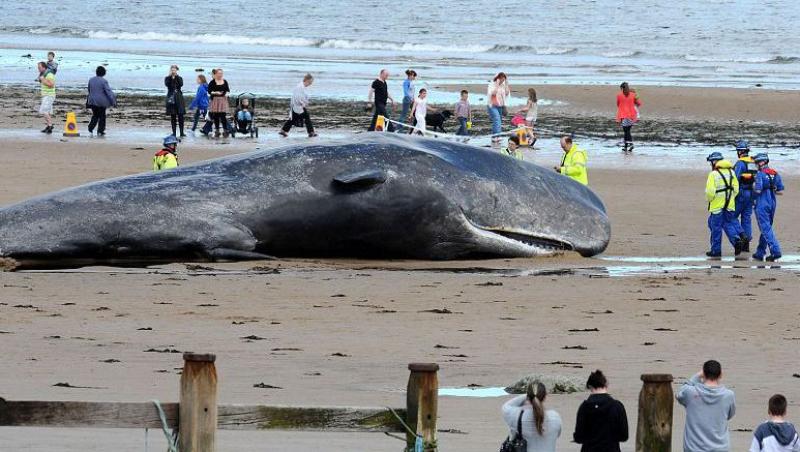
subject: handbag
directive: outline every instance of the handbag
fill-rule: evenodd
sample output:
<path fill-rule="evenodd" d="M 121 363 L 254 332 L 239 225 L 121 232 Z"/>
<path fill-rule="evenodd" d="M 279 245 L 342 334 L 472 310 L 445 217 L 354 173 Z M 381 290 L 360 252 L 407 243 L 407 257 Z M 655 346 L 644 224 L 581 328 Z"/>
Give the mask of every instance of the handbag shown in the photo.
<path fill-rule="evenodd" d="M 171 106 L 176 104 L 176 97 L 175 92 L 174 92 L 167 96 L 166 103 Z"/>
<path fill-rule="evenodd" d="M 525 410 L 520 410 L 517 425 L 517 430 L 515 434 L 508 436 L 501 446 L 500 452 L 527 452 L 527 441 L 523 438 L 521 430 L 522 430 L 522 418 Z"/>

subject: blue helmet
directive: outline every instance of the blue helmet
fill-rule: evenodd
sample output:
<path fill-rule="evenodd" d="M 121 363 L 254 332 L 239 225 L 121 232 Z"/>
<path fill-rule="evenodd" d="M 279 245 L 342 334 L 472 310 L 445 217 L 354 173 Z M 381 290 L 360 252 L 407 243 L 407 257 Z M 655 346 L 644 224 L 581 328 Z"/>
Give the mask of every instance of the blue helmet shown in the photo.
<path fill-rule="evenodd" d="M 163 146 L 176 145 L 180 142 L 179 141 L 175 135 L 170 135 L 166 137 L 165 137 L 163 141 Z"/>
<path fill-rule="evenodd" d="M 715 151 L 708 155 L 706 160 L 709 162 L 716 162 L 724 159 L 720 152 Z"/>
<path fill-rule="evenodd" d="M 735 147 L 737 152 L 748 152 L 750 151 L 749 144 L 747 140 L 741 139 L 742 140 L 738 140 L 735 144 Z"/>
<path fill-rule="evenodd" d="M 769 157 L 767 153 L 759 153 L 752 159 L 757 163 L 762 163 L 760 162 L 769 163 Z"/>

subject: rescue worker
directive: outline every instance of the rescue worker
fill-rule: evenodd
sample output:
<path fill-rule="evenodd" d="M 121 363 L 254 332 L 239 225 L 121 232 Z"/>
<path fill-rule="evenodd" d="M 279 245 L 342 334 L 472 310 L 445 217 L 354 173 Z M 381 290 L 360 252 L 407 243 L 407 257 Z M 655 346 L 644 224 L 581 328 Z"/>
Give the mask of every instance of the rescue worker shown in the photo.
<path fill-rule="evenodd" d="M 750 252 L 749 246 L 753 236 L 752 232 L 753 194 L 753 186 L 759 168 L 749 155 L 750 150 L 749 143 L 745 140 L 740 140 L 736 142 L 736 151 L 738 156 L 738 160 L 734 165 L 734 171 L 739 182 L 739 193 L 736 199 L 735 219 L 740 223 L 740 239 L 742 239 L 742 252 Z"/>
<path fill-rule="evenodd" d="M 711 166 L 711 171 L 708 176 L 705 192 L 709 212 L 708 225 L 710 232 L 710 250 L 706 254 L 709 258 L 716 259 L 721 258 L 721 246 L 723 230 L 734 248 L 737 257 L 741 252 L 741 242 L 738 224 L 734 216 L 735 210 L 735 202 L 739 189 L 739 184 L 730 162 L 723 159 L 721 152 L 714 152 L 706 157 Z"/>
<path fill-rule="evenodd" d="M 588 185 L 587 160 L 588 160 L 586 151 L 580 148 L 574 143 L 571 136 L 562 136 L 560 143 L 564 154 L 560 166 L 554 167 L 555 171 L 563 175 L 571 178 L 584 185 Z"/>
<path fill-rule="evenodd" d="M 760 232 L 759 244 L 753 256 L 754 260 L 764 260 L 765 252 L 769 249 L 770 255 L 766 257 L 767 261 L 774 262 L 782 257 L 779 243 L 775 236 L 772 226 L 777 205 L 776 195 L 781 195 L 784 188 L 780 175 L 773 169 L 768 166 L 769 162 L 768 153 L 758 153 L 754 159 L 759 168 L 753 188 L 755 204 L 755 213 Z"/>
<path fill-rule="evenodd" d="M 177 150 L 178 138 L 174 135 L 170 135 L 163 139 L 163 149 L 156 153 L 153 159 L 153 170 L 157 171 L 175 168 L 178 167 Z"/>
<path fill-rule="evenodd" d="M 502 151 L 509 156 L 519 160 L 524 160 L 524 157 L 520 148 L 520 142 L 519 137 L 515 136 L 509 137 L 507 147 Z"/>

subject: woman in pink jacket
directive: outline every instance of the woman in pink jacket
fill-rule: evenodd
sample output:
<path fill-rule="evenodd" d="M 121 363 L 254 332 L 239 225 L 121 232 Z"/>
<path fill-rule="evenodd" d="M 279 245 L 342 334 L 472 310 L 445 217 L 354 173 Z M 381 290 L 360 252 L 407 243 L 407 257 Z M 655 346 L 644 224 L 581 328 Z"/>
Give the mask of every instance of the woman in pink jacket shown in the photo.
<path fill-rule="evenodd" d="M 622 127 L 624 134 L 624 141 L 623 152 L 632 152 L 634 148 L 631 130 L 634 124 L 638 121 L 639 115 L 638 107 L 641 107 L 641 102 L 635 91 L 631 90 L 627 82 L 623 82 L 620 86 L 621 91 L 617 96 L 617 109 L 616 120 Z"/>

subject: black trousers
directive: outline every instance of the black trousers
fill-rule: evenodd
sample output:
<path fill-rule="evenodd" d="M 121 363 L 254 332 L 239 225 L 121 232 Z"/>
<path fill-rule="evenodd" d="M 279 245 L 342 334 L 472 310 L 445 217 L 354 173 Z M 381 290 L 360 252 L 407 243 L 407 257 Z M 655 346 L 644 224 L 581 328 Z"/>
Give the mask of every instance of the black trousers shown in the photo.
<path fill-rule="evenodd" d="M 180 113 L 176 114 L 170 114 L 172 133 L 177 136 L 176 131 L 176 127 L 179 126 L 180 136 L 184 135 L 184 113 Z"/>
<path fill-rule="evenodd" d="M 221 125 L 226 132 L 228 128 L 227 125 L 226 112 L 212 112 L 211 115 L 214 123 L 215 131 L 219 131 Z"/>
<path fill-rule="evenodd" d="M 374 108 L 374 112 L 368 131 L 374 131 L 376 124 L 378 116 L 383 116 L 388 118 L 388 116 L 386 108 L 386 104 L 375 103 Z M 387 131 L 394 132 L 394 127 L 392 123 L 387 123 L 385 127 Z"/>
<path fill-rule="evenodd" d="M 92 114 L 88 129 L 91 134 L 95 128 L 97 126 L 97 133 L 101 134 L 105 133 L 106 123 L 106 107 L 89 106 L 92 112 Z"/>
<path fill-rule="evenodd" d="M 287 133 L 291 130 L 292 126 L 299 125 L 305 122 L 305 126 L 309 135 L 313 134 L 314 132 L 313 124 L 312 124 L 308 110 L 304 110 L 303 113 L 297 113 L 292 110 L 292 117 L 285 122 L 282 128 L 283 131 Z"/>
<path fill-rule="evenodd" d="M 627 143 L 631 143 L 634 141 L 633 140 L 631 132 L 632 126 L 623 126 L 624 137 L 624 141 Z"/>

